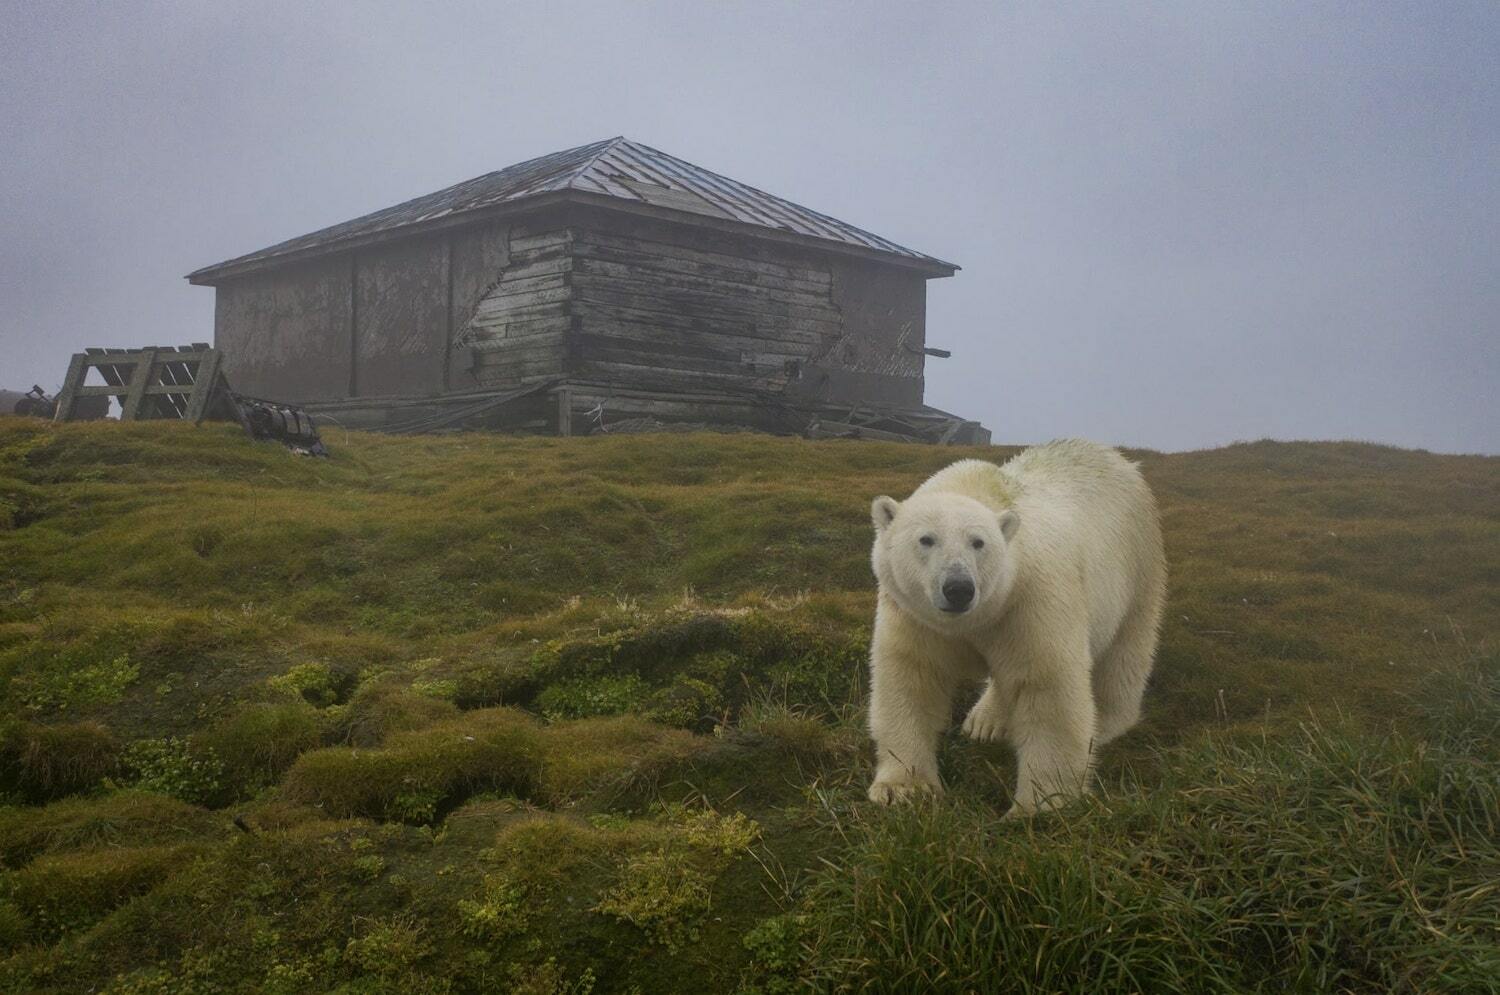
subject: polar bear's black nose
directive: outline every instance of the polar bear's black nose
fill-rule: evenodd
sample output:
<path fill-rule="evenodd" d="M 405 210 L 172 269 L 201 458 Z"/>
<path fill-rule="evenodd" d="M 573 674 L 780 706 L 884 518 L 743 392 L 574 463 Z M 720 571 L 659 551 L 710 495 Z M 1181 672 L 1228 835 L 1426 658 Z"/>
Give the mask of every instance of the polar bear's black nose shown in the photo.
<path fill-rule="evenodd" d="M 948 610 L 957 612 L 967 609 L 973 599 L 975 591 L 974 583 L 969 578 L 952 578 L 944 581 L 942 588 L 943 595 L 948 604 Z"/>

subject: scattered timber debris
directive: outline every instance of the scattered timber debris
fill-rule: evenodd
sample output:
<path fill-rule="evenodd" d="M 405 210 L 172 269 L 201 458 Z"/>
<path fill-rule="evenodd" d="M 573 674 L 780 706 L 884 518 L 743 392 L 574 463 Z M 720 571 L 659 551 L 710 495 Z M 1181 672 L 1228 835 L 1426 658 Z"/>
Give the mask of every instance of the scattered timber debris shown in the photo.
<path fill-rule="evenodd" d="M 122 421 L 154 419 L 185 420 L 198 424 L 204 420 L 235 421 L 256 441 L 277 441 L 298 455 L 328 456 L 311 415 L 299 407 L 234 393 L 221 366 L 223 353 L 203 342 L 173 348 L 155 346 L 137 350 L 91 348 L 73 356 L 51 416 L 58 421 L 81 420 L 85 409 L 102 403 L 106 409 L 111 396 L 120 403 Z M 104 384 L 87 384 L 90 370 L 97 370 Z"/>
<path fill-rule="evenodd" d="M 892 411 L 855 407 L 842 414 L 835 412 L 814 415 L 805 432 L 809 438 L 847 438 L 905 442 L 920 442 L 946 445 L 989 444 L 991 434 L 977 422 L 968 421 L 934 408 Z"/>
<path fill-rule="evenodd" d="M 838 404 L 794 397 L 773 391 L 751 391 L 720 388 L 718 393 L 685 396 L 678 393 L 615 389 L 603 395 L 598 385 L 565 382 L 551 389 L 543 409 L 557 408 L 557 421 L 543 424 L 540 431 L 554 430 L 566 420 L 568 428 L 556 434 L 670 433 L 700 431 L 727 433 L 749 431 L 820 439 L 846 438 L 948 445 L 989 445 L 991 433 L 980 424 L 927 405 L 892 407 Z M 484 427 L 516 430 L 516 424 L 499 422 Z M 581 395 L 585 400 L 573 409 Z"/>
<path fill-rule="evenodd" d="M 499 392 L 491 392 L 445 411 L 418 417 L 386 426 L 381 431 L 393 434 L 414 434 L 461 427 L 466 423 L 487 418 L 513 402 L 547 392 L 559 385 L 557 380 L 546 380 Z"/>
<path fill-rule="evenodd" d="M 596 430 L 598 434 L 681 434 L 702 432 L 706 433 L 729 434 L 755 433 L 756 429 L 747 426 L 725 423 L 678 421 L 674 422 L 648 417 L 634 417 L 602 424 Z"/>
<path fill-rule="evenodd" d="M 503 390 L 492 389 L 382 402 L 387 412 L 405 416 L 360 426 L 397 435 L 483 429 L 563 435 L 703 431 L 759 431 L 818 439 L 858 439 L 950 445 L 987 445 L 991 435 L 982 425 L 926 405 L 882 406 L 841 404 L 767 390 L 719 387 L 717 391 L 687 395 L 680 392 L 611 388 L 552 376 Z M 107 406 L 111 397 L 119 399 L 122 419 L 237 420 L 252 439 L 279 442 L 297 454 L 327 456 L 312 414 L 356 421 L 370 402 L 357 398 L 302 407 L 234 393 L 221 367 L 221 352 L 203 343 L 136 350 L 90 349 L 73 357 L 53 415 L 59 421 L 78 420 L 87 404 Z M 37 387 L 32 402 L 43 412 L 50 403 Z M 87 384 L 90 371 L 97 371 L 104 384 Z"/>

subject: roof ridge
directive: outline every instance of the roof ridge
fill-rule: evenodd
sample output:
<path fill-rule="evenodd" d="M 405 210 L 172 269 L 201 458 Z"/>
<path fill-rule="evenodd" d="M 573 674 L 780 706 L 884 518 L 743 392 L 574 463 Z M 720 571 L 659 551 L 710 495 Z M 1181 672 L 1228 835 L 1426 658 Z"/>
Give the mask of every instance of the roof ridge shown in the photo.
<path fill-rule="evenodd" d="M 538 156 L 464 180 L 434 192 L 198 270 L 187 276 L 192 282 L 206 282 L 223 271 L 268 263 L 280 257 L 323 251 L 356 239 L 423 225 L 540 196 L 574 195 L 637 202 L 666 211 L 696 213 L 750 226 L 887 254 L 950 276 L 957 266 L 902 246 L 877 234 L 621 135 Z M 673 196 L 651 194 L 642 184 L 674 191 Z"/>
<path fill-rule="evenodd" d="M 815 217 L 833 232 L 839 229 L 850 229 L 893 250 L 910 252 L 892 241 L 870 231 L 763 189 L 681 158 L 665 151 L 622 136 L 611 141 L 608 147 L 590 159 L 593 163 L 622 142 L 633 147 L 676 163 L 690 171 L 708 174 L 735 187 L 760 196 L 795 213 L 799 212 Z"/>
<path fill-rule="evenodd" d="M 573 151 L 595 145 L 600 146 L 597 150 L 564 174 L 567 178 L 566 182 L 559 185 L 550 185 L 551 190 L 578 190 L 578 181 L 582 178 L 599 163 L 602 158 L 621 144 L 635 144 L 623 135 L 618 135 L 611 138 L 577 147 Z"/>

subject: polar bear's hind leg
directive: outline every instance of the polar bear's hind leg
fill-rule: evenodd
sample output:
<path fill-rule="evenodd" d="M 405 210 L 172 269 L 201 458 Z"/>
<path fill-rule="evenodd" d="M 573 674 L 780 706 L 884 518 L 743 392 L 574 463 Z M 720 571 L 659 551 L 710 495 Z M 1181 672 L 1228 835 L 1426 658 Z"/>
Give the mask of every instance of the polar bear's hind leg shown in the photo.
<path fill-rule="evenodd" d="M 1133 727 L 1140 718 L 1142 701 L 1152 668 L 1157 647 L 1160 609 L 1159 605 L 1137 607 L 1126 620 L 1114 640 L 1094 668 L 1093 681 L 1097 712 L 1096 748 L 1118 737 Z"/>

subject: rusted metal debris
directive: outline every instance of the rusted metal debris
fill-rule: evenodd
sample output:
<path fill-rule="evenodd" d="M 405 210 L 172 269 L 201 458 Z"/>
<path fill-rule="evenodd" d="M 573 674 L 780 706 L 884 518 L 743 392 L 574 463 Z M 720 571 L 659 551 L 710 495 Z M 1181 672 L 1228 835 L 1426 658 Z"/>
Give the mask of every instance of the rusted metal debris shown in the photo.
<path fill-rule="evenodd" d="M 52 419 L 56 410 L 56 401 L 39 385 L 35 385 L 27 392 L 0 390 L 0 414 L 5 414 Z M 98 420 L 107 417 L 109 409 L 109 399 L 104 397 L 81 399 L 75 411 L 75 420 Z"/>
<path fill-rule="evenodd" d="M 297 407 L 228 392 L 239 422 L 252 439 L 259 441 L 274 441 L 282 443 L 294 454 L 325 457 L 329 454 L 321 439 L 311 416 Z"/>
<path fill-rule="evenodd" d="M 84 409 L 114 397 L 121 405 L 121 421 L 154 419 L 185 420 L 197 424 L 205 420 L 238 422 L 252 440 L 280 442 L 297 455 L 328 456 L 312 417 L 300 407 L 234 393 L 221 366 L 223 353 L 203 342 L 175 347 L 152 347 L 136 350 L 91 348 L 73 356 L 64 383 L 50 415 L 57 421 L 81 420 Z M 89 370 L 97 370 L 105 384 L 87 384 Z"/>
<path fill-rule="evenodd" d="M 15 402 L 13 412 L 18 415 L 52 418 L 55 413 L 56 405 L 55 400 L 48 395 L 40 385 L 34 385 L 32 389 Z"/>

